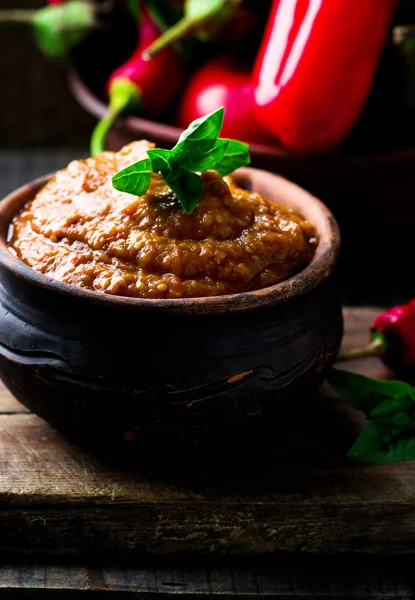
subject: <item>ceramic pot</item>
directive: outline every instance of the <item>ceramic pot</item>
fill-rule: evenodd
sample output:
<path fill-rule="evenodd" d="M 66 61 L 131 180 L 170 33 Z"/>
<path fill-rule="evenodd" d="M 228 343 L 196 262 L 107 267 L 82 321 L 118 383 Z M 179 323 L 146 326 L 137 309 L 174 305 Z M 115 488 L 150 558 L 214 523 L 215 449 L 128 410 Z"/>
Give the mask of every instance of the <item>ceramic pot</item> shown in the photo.
<path fill-rule="evenodd" d="M 208 429 L 226 431 L 238 425 L 254 422 L 272 414 L 280 399 L 316 391 L 339 348 L 342 336 L 342 317 L 341 308 L 331 276 L 339 250 L 340 239 L 337 224 L 328 209 L 318 200 L 297 186 L 278 176 L 257 169 L 244 168 L 237 172 L 236 182 L 295 209 L 315 225 L 319 241 L 315 257 L 306 268 L 286 281 L 265 289 L 245 293 L 207 298 L 160 300 L 117 297 L 87 290 L 55 281 L 34 271 L 13 255 L 7 248 L 7 228 L 13 216 L 49 179 L 37 180 L 14 192 L 0 203 L 0 375 L 7 387 L 28 408 L 68 434 L 87 432 L 101 438 L 119 440 L 126 436 L 197 437 L 198 432 Z"/>

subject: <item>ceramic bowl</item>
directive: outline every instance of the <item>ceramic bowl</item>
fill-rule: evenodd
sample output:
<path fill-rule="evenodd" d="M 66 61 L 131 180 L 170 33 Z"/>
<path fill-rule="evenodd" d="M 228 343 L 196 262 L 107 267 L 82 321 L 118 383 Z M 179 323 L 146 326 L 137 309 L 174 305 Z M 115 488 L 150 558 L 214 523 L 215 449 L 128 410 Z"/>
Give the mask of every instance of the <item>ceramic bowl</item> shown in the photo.
<path fill-rule="evenodd" d="M 245 293 L 207 298 L 160 300 L 116 297 L 86 290 L 55 281 L 36 272 L 15 257 L 7 248 L 7 230 L 12 217 L 48 181 L 48 177 L 32 182 L 9 195 L 0 205 L 0 375 L 5 384 L 24 405 L 66 433 L 86 434 L 108 439 L 119 440 L 149 435 L 163 438 L 196 437 L 203 431 L 227 431 L 242 424 L 253 423 L 273 414 L 280 399 L 315 392 L 339 349 L 342 336 L 342 312 L 332 278 L 340 243 L 338 227 L 329 210 L 318 200 L 299 187 L 276 175 L 245 167 L 236 173 L 236 182 L 295 209 L 315 225 L 319 241 L 315 257 L 306 268 L 286 281 L 265 289 Z"/>

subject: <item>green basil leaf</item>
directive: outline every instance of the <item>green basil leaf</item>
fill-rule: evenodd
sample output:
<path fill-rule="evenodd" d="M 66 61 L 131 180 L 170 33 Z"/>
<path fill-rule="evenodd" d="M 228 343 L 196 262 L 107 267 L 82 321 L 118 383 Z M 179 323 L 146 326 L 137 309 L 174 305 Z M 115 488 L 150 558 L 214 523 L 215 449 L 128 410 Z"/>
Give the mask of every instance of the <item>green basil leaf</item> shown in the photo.
<path fill-rule="evenodd" d="M 410 428 L 414 426 L 415 419 L 413 410 L 406 411 L 403 409 L 387 414 L 383 414 L 380 416 L 374 416 L 376 417 L 369 416 L 370 421 L 390 426 L 396 425 L 402 428 Z M 373 414 L 373 410 L 371 414 Z"/>
<path fill-rule="evenodd" d="M 169 150 L 155 148 L 147 151 L 148 160 L 140 161 L 116 174 L 112 179 L 114 187 L 120 191 L 140 195 L 146 192 L 150 183 L 151 172 L 160 172 L 169 186 L 177 196 L 184 210 L 189 214 L 193 211 L 201 197 L 203 189 L 203 181 L 197 173 L 211 169 L 217 169 L 221 175 L 226 175 L 237 168 L 250 162 L 248 145 L 235 140 L 217 139 L 222 126 L 224 110 L 223 107 L 193 122 L 187 130 L 183 132 L 174 148 Z"/>
<path fill-rule="evenodd" d="M 209 139 L 214 143 L 219 134 L 223 124 L 224 108 L 222 107 L 215 111 L 193 121 L 187 129 L 182 132 L 176 145 L 173 149 L 173 151 L 179 151 L 182 144 L 188 141 L 196 141 Z"/>
<path fill-rule="evenodd" d="M 393 429 L 388 426 L 374 422 L 370 422 L 365 428 L 355 442 L 349 451 L 347 456 L 352 459 L 360 462 L 384 464 L 410 460 L 415 458 L 415 429 L 407 430 L 398 427 Z"/>
<path fill-rule="evenodd" d="M 192 213 L 200 199 L 203 189 L 203 183 L 200 176 L 190 172 L 183 171 L 179 172 L 166 177 L 165 179 L 167 183 L 178 198 L 185 212 L 188 214 Z"/>
<path fill-rule="evenodd" d="M 354 407 L 368 415 L 375 409 L 380 410 L 379 407 L 380 402 L 386 400 L 397 400 L 400 407 L 408 398 L 415 402 L 415 391 L 413 387 L 406 383 L 399 381 L 380 381 L 358 374 L 337 369 L 331 369 L 327 378 L 331 386 L 335 389 L 337 393 Z"/>
<path fill-rule="evenodd" d="M 172 151 L 164 149 L 155 148 L 147 151 L 147 155 L 150 157 L 152 164 L 153 172 L 158 173 L 156 172 L 168 173 L 171 171 L 172 161 L 174 154 Z"/>
<path fill-rule="evenodd" d="M 180 157 L 180 167 L 185 170 L 202 172 L 213 168 L 216 163 L 222 159 L 226 152 L 229 144 L 228 140 L 217 140 L 213 146 L 209 142 L 207 145 L 205 141 L 195 142 L 190 142 L 186 145 L 187 153 Z"/>
<path fill-rule="evenodd" d="M 415 458 L 415 391 L 413 387 L 406 383 L 398 381 L 380 381 L 358 374 L 340 370 L 332 369 L 328 376 L 328 381 L 339 394 L 354 407 L 367 415 L 368 423 L 349 451 L 348 457 L 362 462 L 377 463 L 390 463 Z"/>
<path fill-rule="evenodd" d="M 227 175 L 237 169 L 250 163 L 249 147 L 248 144 L 234 140 L 227 140 L 229 144 L 226 152 L 222 159 L 217 162 L 212 168 L 218 171 L 221 176 Z"/>
<path fill-rule="evenodd" d="M 121 192 L 129 193 L 137 196 L 141 196 L 147 192 L 151 179 L 151 173 L 153 172 L 151 159 L 147 158 L 137 162 L 115 174 L 112 178 L 112 184 L 114 188 Z"/>
<path fill-rule="evenodd" d="M 370 411 L 368 416 L 371 418 L 375 418 L 379 419 L 383 418 L 386 419 L 392 415 L 397 413 L 400 411 L 404 411 L 407 416 L 408 420 L 408 425 L 411 424 L 411 412 L 414 412 L 415 408 L 415 405 L 412 399 L 408 396 L 401 396 L 403 397 L 385 400 L 381 401 L 380 404 Z"/>

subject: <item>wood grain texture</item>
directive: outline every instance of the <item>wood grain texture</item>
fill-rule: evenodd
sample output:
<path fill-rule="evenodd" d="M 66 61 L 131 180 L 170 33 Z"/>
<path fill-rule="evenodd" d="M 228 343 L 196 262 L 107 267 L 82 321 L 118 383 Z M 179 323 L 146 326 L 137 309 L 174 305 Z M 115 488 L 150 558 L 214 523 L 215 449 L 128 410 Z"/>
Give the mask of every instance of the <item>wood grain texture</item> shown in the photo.
<path fill-rule="evenodd" d="M 0 414 L 19 413 L 24 412 L 28 412 L 26 408 L 21 405 L 10 393 L 5 387 L 0 380 Z"/>
<path fill-rule="evenodd" d="M 0 567 L 0 590 L 3 599 L 8 590 L 20 590 L 23 598 L 26 591 L 36 592 L 41 599 L 43 590 L 51 590 L 59 598 L 65 591 L 127 593 L 143 597 L 149 595 L 161 597 L 178 596 L 192 598 L 219 596 L 223 599 L 237 596 L 244 599 L 253 597 L 292 598 L 309 598 L 364 599 L 368 598 L 401 599 L 413 599 L 413 588 L 407 566 L 390 566 L 385 563 L 365 565 L 349 565 L 347 570 L 341 564 L 323 563 L 288 562 L 277 559 L 267 563 L 256 561 L 224 561 L 214 564 L 200 564 L 189 559 L 178 564 L 166 566 L 147 563 L 140 566 L 110 566 L 94 567 L 78 564 L 70 566 L 33 564 L 7 565 Z"/>
<path fill-rule="evenodd" d="M 323 393 L 318 399 L 303 398 L 295 407 L 286 406 L 260 442 L 247 439 L 242 447 L 229 446 L 227 454 L 203 456 L 197 454 L 181 458 L 137 456 L 99 457 L 69 443 L 38 417 L 30 414 L 0 415 L 0 553 L 82 554 L 86 552 L 96 555 L 109 552 L 120 555 L 137 554 L 217 553 L 270 553 L 280 550 L 288 552 L 398 554 L 415 552 L 415 462 L 379 466 L 357 465 L 344 460 L 344 454 L 362 424 L 362 417 L 339 400 Z M 345 348 L 366 341 L 368 327 L 376 311 L 346 311 Z M 390 375 L 378 361 L 352 365 L 357 370 L 381 377 Z"/>

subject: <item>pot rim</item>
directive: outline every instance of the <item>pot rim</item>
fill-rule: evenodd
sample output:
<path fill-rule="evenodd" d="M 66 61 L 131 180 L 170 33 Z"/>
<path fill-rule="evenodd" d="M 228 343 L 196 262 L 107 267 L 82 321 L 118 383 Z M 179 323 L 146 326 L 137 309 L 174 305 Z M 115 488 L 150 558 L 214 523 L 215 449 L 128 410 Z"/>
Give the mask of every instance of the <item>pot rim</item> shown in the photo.
<path fill-rule="evenodd" d="M 208 297 L 168 299 L 134 298 L 106 294 L 101 292 L 89 290 L 55 280 L 32 269 L 9 251 L 7 244 L 7 231 L 0 233 L 0 266 L 30 284 L 67 296 L 86 300 L 113 308 L 136 308 L 186 314 L 225 314 L 229 312 L 241 312 L 282 303 L 292 300 L 312 290 L 332 273 L 340 248 L 340 233 L 337 223 L 328 208 L 319 200 L 302 188 L 282 177 L 269 172 L 248 167 L 244 167 L 235 172 L 235 182 L 247 181 L 258 184 L 267 182 L 278 188 L 280 193 L 290 197 L 295 208 L 315 226 L 319 243 L 312 261 L 300 272 L 286 280 L 272 286 L 247 292 Z M 54 176 L 49 174 L 30 182 L 11 193 L 0 202 L 0 221 L 6 222 L 8 226 L 15 213 Z M 11 217 L 8 213 L 8 208 L 11 204 L 15 208 Z M 280 203 L 287 204 L 286 198 Z M 313 215 L 311 220 L 308 215 Z"/>

